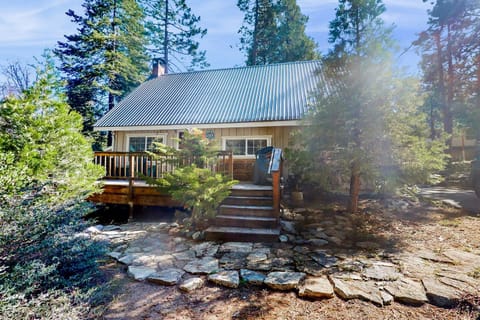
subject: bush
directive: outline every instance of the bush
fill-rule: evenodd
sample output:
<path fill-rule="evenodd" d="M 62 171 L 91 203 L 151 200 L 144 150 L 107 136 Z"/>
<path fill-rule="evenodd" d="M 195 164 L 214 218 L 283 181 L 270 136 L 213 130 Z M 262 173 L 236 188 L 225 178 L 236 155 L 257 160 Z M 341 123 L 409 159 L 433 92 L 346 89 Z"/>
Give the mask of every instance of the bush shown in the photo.
<path fill-rule="evenodd" d="M 82 200 L 91 193 L 97 191 L 96 180 L 102 176 L 102 169 L 92 164 L 93 155 L 90 142 L 81 135 L 82 117 L 69 109 L 60 91 L 50 64 L 41 72 L 35 85 L 17 97 L 7 97 L 0 105 L 0 196 L 0 315 L 6 315 L 10 318 L 67 318 L 72 319 L 79 318 L 93 293 L 91 288 L 97 286 L 99 277 L 98 261 L 104 254 L 105 245 L 80 234 L 88 225 L 82 218 L 93 207 Z"/>
<path fill-rule="evenodd" d="M 173 155 L 175 163 L 178 167 L 174 172 L 165 174 L 163 178 L 158 180 L 148 179 L 149 183 L 155 185 L 161 190 L 170 193 L 173 199 L 179 201 L 187 209 L 191 211 L 192 226 L 197 229 L 202 229 L 203 225 L 203 220 L 214 217 L 218 207 L 223 200 L 229 195 L 231 186 L 239 182 L 222 175 L 212 171 L 211 168 L 217 160 L 215 150 L 202 135 L 201 131 L 194 131 L 192 133 L 186 132 L 182 141 L 182 149 L 178 150 L 173 149 L 161 144 L 157 144 L 156 152 L 152 154 L 155 157 L 161 157 L 165 155 Z"/>

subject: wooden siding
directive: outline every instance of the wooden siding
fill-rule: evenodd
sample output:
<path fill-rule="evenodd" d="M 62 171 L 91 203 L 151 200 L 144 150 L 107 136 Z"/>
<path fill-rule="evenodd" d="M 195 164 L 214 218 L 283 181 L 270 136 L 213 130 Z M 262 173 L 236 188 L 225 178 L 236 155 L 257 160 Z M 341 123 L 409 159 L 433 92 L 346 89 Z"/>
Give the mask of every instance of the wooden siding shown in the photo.
<path fill-rule="evenodd" d="M 288 146 L 290 133 L 297 127 L 245 127 L 243 128 L 231 128 L 213 129 L 216 143 L 220 149 L 222 146 L 222 137 L 228 137 L 237 136 L 241 137 L 260 136 L 272 136 L 271 145 L 283 149 Z M 143 133 L 147 136 L 152 135 L 167 134 L 167 145 L 174 147 L 176 146 L 175 140 L 180 132 L 184 130 L 171 130 L 145 131 L 139 130 L 137 131 L 118 131 L 114 132 L 114 147 L 113 151 L 120 151 L 127 152 L 127 137 L 132 134 L 138 135 Z"/>

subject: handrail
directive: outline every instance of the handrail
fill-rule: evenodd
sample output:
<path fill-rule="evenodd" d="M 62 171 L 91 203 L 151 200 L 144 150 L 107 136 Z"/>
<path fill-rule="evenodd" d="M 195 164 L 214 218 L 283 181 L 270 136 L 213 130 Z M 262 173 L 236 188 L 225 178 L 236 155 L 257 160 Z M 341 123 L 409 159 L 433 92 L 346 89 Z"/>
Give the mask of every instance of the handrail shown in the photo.
<path fill-rule="evenodd" d="M 161 177 L 166 173 L 172 173 L 178 166 L 181 160 L 173 156 L 167 156 L 157 157 L 145 152 L 102 152 L 94 152 L 94 163 L 105 168 L 105 173 L 104 178 L 111 179 L 128 179 L 148 177 L 156 179 Z M 209 165 L 208 168 L 213 171 L 227 175 L 233 179 L 233 154 L 229 151 L 220 151 L 217 155 L 217 159 L 216 163 Z M 192 163 L 188 159 L 182 163 Z"/>
<path fill-rule="evenodd" d="M 278 223 L 280 216 L 280 212 L 281 190 L 281 179 L 283 167 L 283 154 L 282 149 L 278 148 L 273 148 L 268 169 L 268 173 L 272 176 L 273 201 L 273 206 L 276 218 Z"/>

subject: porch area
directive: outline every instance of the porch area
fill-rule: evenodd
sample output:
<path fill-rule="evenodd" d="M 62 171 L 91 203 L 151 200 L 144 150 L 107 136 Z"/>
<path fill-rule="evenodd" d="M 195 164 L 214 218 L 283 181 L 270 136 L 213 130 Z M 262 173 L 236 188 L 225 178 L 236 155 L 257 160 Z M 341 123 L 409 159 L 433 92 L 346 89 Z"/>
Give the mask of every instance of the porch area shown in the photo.
<path fill-rule="evenodd" d="M 256 185 L 243 179 L 252 180 L 255 168 L 255 160 L 234 159 L 231 152 L 222 151 L 218 153 L 216 162 L 207 167 L 214 172 L 217 172 L 242 182 L 232 187 L 230 196 L 219 206 L 217 216 L 209 222 L 210 227 L 205 232 L 205 237 L 209 240 L 250 241 L 277 241 L 280 232 L 279 227 L 279 220 L 281 193 L 280 181 L 282 164 L 282 150 L 273 147 L 267 163 L 265 169 L 269 179 L 267 185 Z M 88 200 L 96 203 L 129 205 L 129 219 L 134 219 L 134 206 L 149 206 L 180 207 L 181 204 L 172 199 L 170 195 L 162 193 L 156 188 L 148 184 L 146 180 L 161 178 L 165 173 L 172 172 L 180 165 L 191 163 L 192 159 L 155 158 L 146 153 L 110 152 L 95 152 L 94 163 L 105 167 L 105 175 L 103 181 L 103 192 L 91 196 Z"/>

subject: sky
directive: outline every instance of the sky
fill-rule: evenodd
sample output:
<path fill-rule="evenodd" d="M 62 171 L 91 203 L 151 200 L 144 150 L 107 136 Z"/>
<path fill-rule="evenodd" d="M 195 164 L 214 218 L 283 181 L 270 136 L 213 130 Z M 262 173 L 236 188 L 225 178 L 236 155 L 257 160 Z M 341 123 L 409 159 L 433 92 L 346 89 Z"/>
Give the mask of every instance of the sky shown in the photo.
<path fill-rule="evenodd" d="M 82 0 L 0 0 L 0 66 L 16 61 L 23 63 L 30 63 L 34 61 L 33 57 L 40 57 L 45 48 L 54 48 L 57 41 L 64 41 L 64 35 L 75 33 L 75 26 L 65 14 L 68 9 L 72 9 L 77 12 L 83 12 L 81 6 Z M 237 0 L 186 0 L 195 14 L 201 17 L 201 26 L 208 29 L 208 33 L 200 42 L 201 49 L 207 51 L 207 58 L 211 69 L 235 67 L 244 65 L 245 57 L 239 50 L 239 37 L 238 30 L 242 24 L 243 14 L 236 6 Z M 410 47 L 412 41 L 416 39 L 418 33 L 426 29 L 427 10 L 431 6 L 421 0 L 384 0 L 387 10 L 382 17 L 388 26 L 393 23 L 396 27 L 392 36 L 399 42 L 400 51 L 396 58 L 399 65 L 404 66 L 409 73 L 417 73 L 419 59 L 413 47 L 404 54 L 399 54 Z M 306 32 L 318 45 L 319 51 L 326 53 L 329 47 L 328 40 L 328 24 L 334 17 L 338 0 L 296 0 L 303 13 L 309 17 Z"/>

